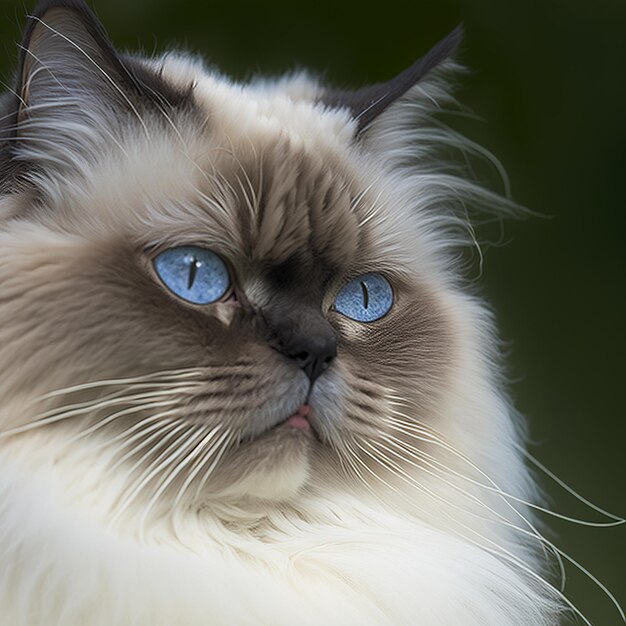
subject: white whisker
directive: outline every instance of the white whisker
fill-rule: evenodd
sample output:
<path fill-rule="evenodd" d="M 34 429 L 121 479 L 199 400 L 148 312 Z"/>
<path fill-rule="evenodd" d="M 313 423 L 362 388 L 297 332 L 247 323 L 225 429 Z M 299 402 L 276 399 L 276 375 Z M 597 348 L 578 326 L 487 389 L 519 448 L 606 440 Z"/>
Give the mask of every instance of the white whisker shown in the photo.
<path fill-rule="evenodd" d="M 450 519 L 455 524 L 479 538 L 481 542 L 475 542 L 469 537 L 463 534 L 458 535 L 463 539 L 472 543 L 478 547 L 491 553 L 498 558 L 512 564 L 525 574 L 537 582 L 551 593 L 557 596 L 579 616 L 588 626 L 593 626 L 584 615 L 573 603 L 570 599 L 550 583 L 534 571 L 517 556 L 490 538 L 485 536 L 476 530 L 457 519 L 453 518 L 444 510 L 443 514 Z M 432 496 L 437 502 L 442 499 L 414 481 L 410 483 L 414 487 Z M 367 455 L 380 465 L 392 470 L 378 457 L 361 448 Z M 372 472 L 373 476 L 380 480 L 380 478 L 376 473 Z M 356 456 L 355 458 L 361 462 L 366 468 L 367 466 Z M 398 493 L 407 499 L 405 495 L 394 489 Z M 389 460 L 382 454 L 382 458 L 386 461 Z M 459 534 L 452 528 L 452 533 Z M 494 547 L 489 549 L 489 544 Z"/>
<path fill-rule="evenodd" d="M 173 508 L 176 509 L 183 497 L 183 496 L 190 485 L 202 469 L 205 464 L 209 461 L 214 451 L 222 444 L 229 433 L 227 429 L 219 439 L 194 461 L 195 463 L 180 489 L 173 504 Z M 206 440 L 203 440 L 199 449 L 208 443 L 219 429 L 215 428 L 207 436 Z"/>
<path fill-rule="evenodd" d="M 525 530 L 514 524 L 503 515 L 494 510 L 478 497 L 445 478 L 435 471 L 431 471 L 426 467 L 435 467 L 421 453 L 418 449 L 411 449 L 404 442 L 382 435 L 381 438 L 388 442 L 393 448 L 389 448 L 379 441 L 379 446 L 392 454 L 402 462 L 406 463 L 435 478 L 452 488 L 464 497 L 493 515 L 493 518 L 481 516 L 470 510 L 459 507 L 453 503 L 448 504 L 485 521 L 494 521 L 537 540 L 547 560 L 546 546 L 550 549 L 558 561 L 563 587 L 565 579 L 565 570 L 559 553 L 521 512 L 504 499 L 504 503 L 530 530 Z M 425 467 L 411 459 L 419 460 L 427 466 Z M 395 451 L 392 446 L 397 447 Z M 460 478 L 465 477 L 459 474 Z"/>
<path fill-rule="evenodd" d="M 516 448 L 534 465 L 542 471 L 566 491 L 581 502 L 598 512 L 616 521 L 617 525 L 625 523 L 626 520 L 615 515 L 596 505 L 585 498 L 577 492 L 540 462 L 522 446 L 515 444 Z"/>
<path fill-rule="evenodd" d="M 398 411 L 392 411 L 396 416 L 401 414 L 402 418 L 387 416 L 387 422 L 393 428 L 411 436 L 416 432 L 421 440 L 427 431 L 426 440 L 430 443 L 441 447 L 463 461 L 487 480 L 491 485 L 486 485 L 460 473 L 443 466 L 447 470 L 461 478 L 480 487 L 494 492 L 504 500 L 512 500 L 545 513 L 567 521 L 589 526 L 607 527 L 621 524 L 622 520 L 608 514 L 618 522 L 604 523 L 589 522 L 572 518 L 550 510 L 503 491 L 489 475 L 479 468 L 462 453 L 448 443 L 431 428 L 422 423 L 411 422 L 409 417 Z M 572 557 L 557 547 L 532 527 L 534 536 L 553 552 L 558 560 L 562 575 L 562 581 L 564 586 L 565 575 L 562 557 L 569 562 L 585 575 L 604 592 L 617 609 L 622 620 L 626 621 L 622 608 L 612 593 L 592 574 Z M 433 457 L 424 452 L 433 462 L 442 464 Z M 400 455 L 406 462 L 407 460 L 404 455 Z M 518 512 L 524 521 L 529 522 Z M 402 449 L 407 452 L 405 444 Z M 527 532 L 522 529 L 518 529 L 522 532 Z M 417 466 L 423 471 L 423 467 Z M 595 510 L 600 509 L 593 506 Z M 510 507 L 515 511 L 515 507 Z"/>
<path fill-rule="evenodd" d="M 167 379 L 162 382 L 163 387 L 169 385 L 168 379 L 178 380 L 196 377 L 204 374 L 203 370 L 197 369 L 184 368 L 177 370 L 168 370 L 150 373 L 146 375 L 127 378 L 120 378 L 106 379 L 85 383 L 75 385 L 49 392 L 36 398 L 33 402 L 37 402 L 58 396 L 105 386 L 109 386 L 122 385 L 127 386 L 137 384 L 145 383 L 150 380 L 162 378 Z"/>
<path fill-rule="evenodd" d="M 140 451 L 147 447 L 162 435 L 165 435 L 168 431 L 172 431 L 175 427 L 184 423 L 183 418 L 177 418 L 169 419 L 173 412 L 169 411 L 153 417 L 153 419 L 158 420 L 159 424 L 162 428 L 140 442 L 138 446 L 132 447 L 135 442 L 142 439 L 149 431 L 141 431 L 132 437 L 125 440 L 120 452 L 128 448 L 126 453 L 116 459 L 110 468 L 111 473 L 119 467 L 123 465 L 133 457 Z M 132 475 L 141 464 L 154 450 L 150 449 L 147 454 L 134 464 L 130 469 L 127 475 Z M 161 441 L 161 443 L 170 439 L 171 435 L 166 435 Z M 165 417 L 163 421 L 158 418 Z M 178 432 L 179 428 L 173 432 Z"/>
<path fill-rule="evenodd" d="M 149 516 L 150 512 L 160 497 L 172 482 L 187 465 L 194 460 L 196 451 L 202 448 L 206 441 L 213 437 L 218 428 L 213 428 L 200 442 L 196 447 L 191 450 L 190 449 L 197 440 L 205 434 L 206 428 L 201 426 L 197 428 L 197 432 L 189 435 L 187 439 L 160 467 L 154 469 L 155 474 L 169 465 L 174 465 L 173 469 L 166 475 L 150 499 L 139 521 L 140 535 L 141 539 L 143 536 L 143 531 L 145 523 Z M 181 458 L 180 463 L 175 463 L 179 458 Z"/>
<path fill-rule="evenodd" d="M 20 434 L 55 423 L 96 411 L 118 405 L 142 403 L 146 400 L 165 395 L 171 395 L 171 391 L 139 394 L 124 397 L 114 394 L 114 397 L 102 400 L 96 402 L 92 401 L 78 403 L 43 413 L 35 417 L 34 420 L 22 426 L 16 427 L 0 433 L 0 438 L 13 436 Z M 170 400 L 169 403 L 174 404 L 176 400 Z"/>
<path fill-rule="evenodd" d="M 122 503 L 111 520 L 110 525 L 112 528 L 117 521 L 151 480 L 165 467 L 173 461 L 170 456 L 172 452 L 188 434 L 190 427 L 187 423 L 183 423 L 173 428 L 173 429 L 168 435 L 161 440 L 161 445 L 175 437 L 174 441 L 162 451 L 150 465 L 146 471 L 140 475 L 139 479 L 135 482 L 135 486 L 130 488 Z M 153 450 L 148 450 L 133 466 L 128 475 L 132 474 L 138 467 L 142 465 Z"/>
<path fill-rule="evenodd" d="M 152 409 L 175 405 L 179 402 L 175 400 L 171 400 L 167 401 L 155 402 L 140 405 L 124 409 L 106 417 L 105 419 L 84 430 L 80 431 L 77 436 L 69 440 L 69 443 L 73 443 L 78 440 L 91 434 L 101 429 L 112 422 L 126 416 L 141 412 L 144 412 Z M 169 415 L 177 411 L 168 411 Z M 146 419 L 155 420 L 154 416 Z M 108 440 L 107 443 L 111 443 L 112 440 Z"/>
<path fill-rule="evenodd" d="M 488 490 L 492 490 L 504 497 L 517 502 L 546 514 L 565 521 L 585 526 L 594 527 L 613 527 L 623 524 L 624 520 L 608 513 L 600 509 L 596 509 L 608 516 L 618 520 L 613 522 L 596 522 L 574 518 L 546 508 L 542 506 L 506 492 L 499 488 L 493 480 L 481 469 L 477 466 L 465 455 L 437 436 L 434 432 L 430 432 L 426 438 L 422 438 L 422 440 L 429 443 L 443 448 L 467 464 L 474 470 L 479 473 L 490 482 L 493 486 L 486 485 L 474 480 L 469 477 L 461 475 L 460 476 Z M 393 418 L 387 418 L 391 427 L 410 435 L 414 424 L 397 420 L 394 422 Z M 422 436 L 426 431 L 420 428 L 416 429 Z"/>
<path fill-rule="evenodd" d="M 217 455 L 213 460 L 210 466 L 206 470 L 195 492 L 195 498 L 198 499 L 206 483 L 228 447 L 235 438 L 235 434 L 228 431 L 226 431 L 218 441 L 214 444 L 213 448 L 219 450 Z M 210 459 L 210 456 L 207 460 L 203 461 L 203 464 Z"/>

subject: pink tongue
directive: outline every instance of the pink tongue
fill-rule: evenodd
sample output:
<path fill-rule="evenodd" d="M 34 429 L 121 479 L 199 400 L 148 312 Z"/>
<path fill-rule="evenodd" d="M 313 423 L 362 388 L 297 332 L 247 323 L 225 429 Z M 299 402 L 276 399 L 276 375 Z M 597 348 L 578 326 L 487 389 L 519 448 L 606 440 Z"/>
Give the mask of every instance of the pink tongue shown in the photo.
<path fill-rule="evenodd" d="M 290 417 L 286 422 L 288 425 L 298 429 L 305 430 L 305 431 L 310 429 L 310 423 L 306 418 L 296 414 Z"/>
<path fill-rule="evenodd" d="M 289 426 L 306 431 L 310 430 L 311 426 L 307 418 L 306 417 L 310 411 L 310 406 L 306 405 L 302 405 L 298 408 L 297 413 L 288 418 L 286 422 Z"/>

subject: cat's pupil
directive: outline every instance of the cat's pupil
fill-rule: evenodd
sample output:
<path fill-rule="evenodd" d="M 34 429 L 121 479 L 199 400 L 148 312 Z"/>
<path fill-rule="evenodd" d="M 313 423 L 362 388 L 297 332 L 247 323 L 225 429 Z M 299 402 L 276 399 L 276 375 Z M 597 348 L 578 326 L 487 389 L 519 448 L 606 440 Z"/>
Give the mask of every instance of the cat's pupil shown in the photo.
<path fill-rule="evenodd" d="M 197 271 L 202 264 L 196 257 L 192 255 L 188 258 L 189 266 L 188 289 L 191 289 L 194 283 Z"/>
<path fill-rule="evenodd" d="M 368 307 L 369 301 L 369 293 L 367 287 L 364 282 L 361 281 L 360 284 L 362 290 L 363 296 L 363 304 L 365 309 L 369 308 Z"/>

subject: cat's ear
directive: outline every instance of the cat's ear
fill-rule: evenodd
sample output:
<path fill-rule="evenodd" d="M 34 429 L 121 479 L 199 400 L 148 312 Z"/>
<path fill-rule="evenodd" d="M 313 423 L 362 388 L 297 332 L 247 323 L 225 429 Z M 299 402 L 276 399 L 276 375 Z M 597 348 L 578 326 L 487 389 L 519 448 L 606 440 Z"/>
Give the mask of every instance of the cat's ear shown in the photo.
<path fill-rule="evenodd" d="M 76 164 L 89 149 L 93 155 L 102 149 L 96 145 L 132 124 L 144 125 L 144 114 L 148 108 L 177 106 L 187 96 L 166 85 L 158 73 L 135 59 L 130 59 L 117 53 L 97 18 L 83 0 L 44 0 L 28 18 L 23 37 L 16 81 L 14 115 L 12 126 L 14 152 L 20 160 L 43 160 L 50 164 L 71 160 Z"/>
<path fill-rule="evenodd" d="M 322 96 L 321 101 L 328 106 L 335 108 L 347 108 L 351 113 L 357 124 L 356 136 L 362 135 L 377 118 L 384 115 L 389 106 L 401 100 L 411 92 L 413 88 L 432 70 L 443 64 L 457 51 L 463 35 L 463 26 L 459 25 L 445 37 L 436 44 L 421 58 L 408 68 L 389 81 L 370 85 L 354 91 L 342 90 L 332 90 Z"/>
<path fill-rule="evenodd" d="M 17 75 L 16 95 L 18 99 L 17 120 L 18 126 L 39 120 L 53 121 L 55 117 L 66 119 L 91 111 L 94 107 L 102 112 L 124 100 L 130 76 L 127 70 L 106 36 L 102 27 L 88 6 L 81 0 L 43 0 L 28 19 L 20 49 L 20 58 Z"/>

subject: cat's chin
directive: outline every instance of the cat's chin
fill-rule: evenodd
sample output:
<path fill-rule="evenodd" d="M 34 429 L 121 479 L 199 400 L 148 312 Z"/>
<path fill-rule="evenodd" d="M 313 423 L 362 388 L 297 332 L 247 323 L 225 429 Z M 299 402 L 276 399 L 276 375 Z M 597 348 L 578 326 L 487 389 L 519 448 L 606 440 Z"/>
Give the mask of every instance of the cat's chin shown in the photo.
<path fill-rule="evenodd" d="M 272 501 L 283 501 L 294 497 L 306 483 L 310 475 L 311 467 L 311 457 L 314 446 L 318 445 L 313 429 L 295 420 L 282 423 L 238 448 L 224 464 L 220 473 L 221 477 L 228 480 L 228 485 L 220 490 L 220 496 L 231 498 L 249 497 Z"/>

